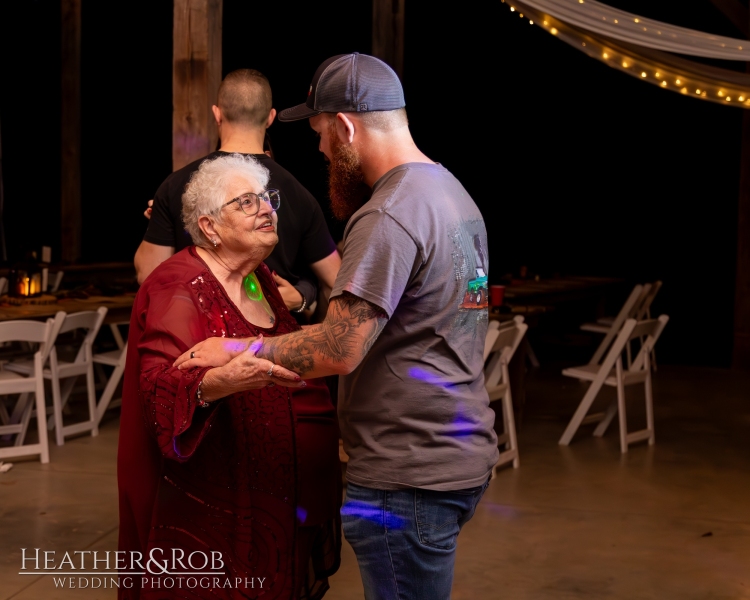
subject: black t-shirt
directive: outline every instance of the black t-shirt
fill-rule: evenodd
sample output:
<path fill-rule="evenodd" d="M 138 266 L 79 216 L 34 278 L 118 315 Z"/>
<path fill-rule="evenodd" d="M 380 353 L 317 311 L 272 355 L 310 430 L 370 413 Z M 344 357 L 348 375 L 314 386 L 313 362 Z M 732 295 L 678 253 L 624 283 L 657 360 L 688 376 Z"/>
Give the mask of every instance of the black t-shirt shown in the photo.
<path fill-rule="evenodd" d="M 299 183 L 293 175 L 265 154 L 251 154 L 271 172 L 268 187 L 280 190 L 281 203 L 278 212 L 278 231 L 279 242 L 265 262 L 269 268 L 294 285 L 306 299 L 308 306 L 316 299 L 315 278 L 308 266 L 330 255 L 337 248 L 327 227 L 321 207 L 311 193 Z M 184 228 L 182 220 L 182 195 L 192 175 L 204 160 L 212 160 L 228 153 L 216 151 L 181 168 L 166 178 L 155 193 L 152 214 L 144 239 L 152 244 L 175 247 L 175 253 L 194 243 Z"/>

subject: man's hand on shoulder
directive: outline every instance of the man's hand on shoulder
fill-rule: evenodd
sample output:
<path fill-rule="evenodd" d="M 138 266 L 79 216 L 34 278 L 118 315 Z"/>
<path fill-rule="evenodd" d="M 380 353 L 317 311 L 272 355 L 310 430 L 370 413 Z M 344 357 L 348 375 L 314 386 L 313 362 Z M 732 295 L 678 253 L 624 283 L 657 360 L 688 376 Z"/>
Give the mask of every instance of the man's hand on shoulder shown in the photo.
<path fill-rule="evenodd" d="M 300 292 L 287 280 L 283 278 L 274 272 L 272 275 L 275 282 L 277 284 L 278 290 L 288 310 L 292 311 L 300 309 L 302 307 L 304 299 Z"/>

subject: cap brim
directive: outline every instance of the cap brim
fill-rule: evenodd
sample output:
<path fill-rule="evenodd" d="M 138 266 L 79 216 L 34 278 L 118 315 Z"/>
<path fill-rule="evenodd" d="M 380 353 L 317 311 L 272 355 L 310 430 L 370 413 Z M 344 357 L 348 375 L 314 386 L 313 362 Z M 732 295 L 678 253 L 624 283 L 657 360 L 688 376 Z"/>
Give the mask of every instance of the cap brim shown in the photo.
<path fill-rule="evenodd" d="M 310 108 L 304 103 L 294 107 L 282 110 L 278 115 L 278 119 L 283 122 L 288 122 L 300 120 L 312 117 L 322 113 L 321 111 L 317 111 Z"/>

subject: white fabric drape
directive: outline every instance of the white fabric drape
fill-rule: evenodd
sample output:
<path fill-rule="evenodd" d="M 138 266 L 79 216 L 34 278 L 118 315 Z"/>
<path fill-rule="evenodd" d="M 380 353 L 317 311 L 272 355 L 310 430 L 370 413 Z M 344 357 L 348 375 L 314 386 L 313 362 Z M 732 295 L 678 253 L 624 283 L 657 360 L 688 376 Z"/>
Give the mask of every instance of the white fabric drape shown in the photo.
<path fill-rule="evenodd" d="M 739 61 L 750 61 L 750 41 L 720 36 L 691 29 L 672 25 L 643 17 L 617 9 L 593 0 L 524 0 L 523 3 L 568 24 L 593 33 L 632 44 L 654 49 L 681 54 L 711 58 Z"/>
<path fill-rule="evenodd" d="M 611 39 L 569 24 L 531 6 L 536 0 L 506 0 L 507 4 L 520 14 L 566 43 L 609 66 L 647 83 L 691 97 L 746 109 L 750 109 L 750 75 L 705 64 L 669 53 Z"/>

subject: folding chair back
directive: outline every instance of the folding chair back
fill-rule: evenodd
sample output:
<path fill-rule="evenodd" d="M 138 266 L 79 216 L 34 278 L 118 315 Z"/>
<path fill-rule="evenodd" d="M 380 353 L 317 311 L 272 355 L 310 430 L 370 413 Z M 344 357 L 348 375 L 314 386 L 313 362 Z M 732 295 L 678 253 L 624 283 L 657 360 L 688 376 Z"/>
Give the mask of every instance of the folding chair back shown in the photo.
<path fill-rule="evenodd" d="M 657 280 L 652 284 L 648 284 L 648 288 L 642 299 L 641 303 L 636 312 L 635 317 L 638 321 L 651 318 L 650 311 L 651 306 L 662 285 L 662 280 Z"/>
<path fill-rule="evenodd" d="M 498 436 L 498 446 L 504 448 L 493 470 L 493 478 L 499 466 L 512 461 L 514 468 L 520 465 L 511 392 L 509 381 L 508 365 L 527 330 L 529 326 L 523 322 L 523 317 L 518 316 L 511 322 L 504 325 L 491 325 L 488 329 L 485 346 L 485 367 L 484 371 L 485 383 L 490 402 L 502 400 L 503 433 Z"/>
<path fill-rule="evenodd" d="M 635 317 L 635 313 L 643 302 L 650 289 L 650 284 L 643 285 L 637 284 L 633 289 L 617 315 L 609 327 L 595 324 L 586 324 L 581 326 L 581 330 L 605 333 L 605 336 L 590 360 L 589 364 L 594 365 L 598 364 L 612 343 L 615 337 L 621 330 L 625 321 L 629 318 Z"/>
<path fill-rule="evenodd" d="M 123 375 L 127 356 L 127 341 L 123 338 L 118 325 L 129 325 L 128 321 L 117 323 L 110 323 L 110 328 L 118 349 L 94 354 L 92 358 L 101 381 L 106 380 L 106 384 L 97 404 L 97 419 L 100 423 L 108 408 L 114 408 L 121 405 L 121 398 L 113 400 L 113 396 Z M 108 378 L 105 376 L 103 365 L 114 368 Z"/>
<path fill-rule="evenodd" d="M 502 368 L 503 363 L 507 367 L 516 351 L 528 328 L 522 316 L 518 316 L 511 322 L 504 327 L 502 325 L 496 328 L 492 335 L 487 335 L 485 347 L 485 386 L 495 386 L 501 383 L 507 383 L 507 379 L 503 377 Z M 492 342 L 488 350 L 488 341 Z"/>
<path fill-rule="evenodd" d="M 11 321 L 0 323 L 0 342 L 23 342 L 40 344 L 31 362 L 31 371 L 27 377 L 4 369 L 0 370 L 0 395 L 20 394 L 12 415 L 9 415 L 4 404 L 0 403 L 0 415 L 4 424 L 0 425 L 0 435 L 16 435 L 13 447 L 0 448 L 0 459 L 38 454 L 42 463 L 49 463 L 49 453 L 46 420 L 43 373 L 43 363 L 49 353 L 61 319 L 49 319 L 44 323 L 33 321 Z M 39 441 L 34 444 L 24 444 L 26 434 L 34 405 L 36 409 Z M 35 401 L 31 402 L 31 393 Z"/>
<path fill-rule="evenodd" d="M 107 312 L 107 307 L 100 307 L 95 311 L 84 311 L 67 315 L 59 331 L 58 336 L 76 330 L 85 330 L 85 335 L 72 362 L 58 360 L 56 347 L 50 352 L 49 370 L 44 373 L 52 381 L 53 399 L 53 416 L 57 445 L 63 445 L 65 436 L 91 431 L 92 436 L 98 435 L 98 425 L 95 382 L 93 367 L 93 344 Z M 79 375 L 86 375 L 89 416 L 88 420 L 67 426 L 63 425 L 63 408 L 67 403 Z M 62 379 L 66 380 L 62 390 L 59 383 Z"/>
<path fill-rule="evenodd" d="M 50 280 L 49 284 L 50 288 L 49 292 L 57 292 L 59 289 L 65 272 L 61 270 L 55 273 L 49 273 Z"/>

